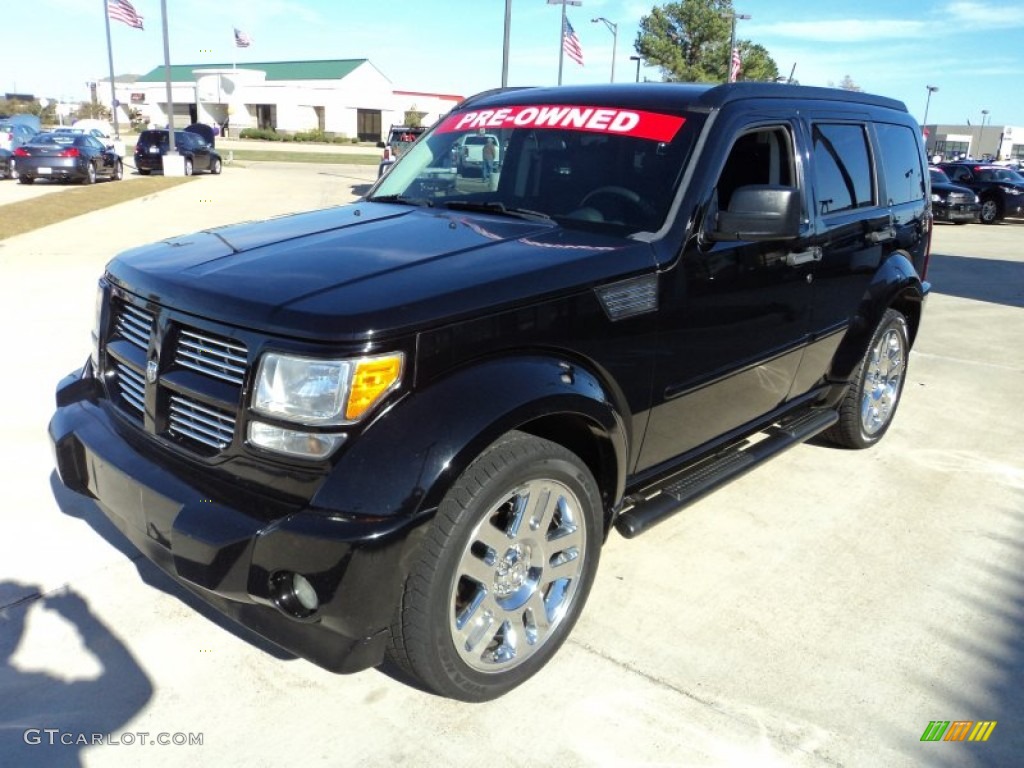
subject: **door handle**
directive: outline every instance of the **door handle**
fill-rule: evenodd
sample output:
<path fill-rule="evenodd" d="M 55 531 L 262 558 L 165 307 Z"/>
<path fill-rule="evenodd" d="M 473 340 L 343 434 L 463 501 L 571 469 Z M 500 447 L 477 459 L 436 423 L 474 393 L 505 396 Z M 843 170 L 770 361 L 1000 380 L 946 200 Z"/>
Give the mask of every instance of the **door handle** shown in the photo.
<path fill-rule="evenodd" d="M 791 252 L 786 255 L 785 261 L 787 265 L 793 267 L 814 262 L 818 262 L 822 260 L 822 249 L 819 247 L 813 247 L 804 251 L 795 252 Z"/>
<path fill-rule="evenodd" d="M 895 239 L 896 235 L 895 231 L 893 227 L 886 227 L 888 228 L 878 231 L 868 232 L 866 236 L 867 241 L 872 244 L 880 244 Z"/>

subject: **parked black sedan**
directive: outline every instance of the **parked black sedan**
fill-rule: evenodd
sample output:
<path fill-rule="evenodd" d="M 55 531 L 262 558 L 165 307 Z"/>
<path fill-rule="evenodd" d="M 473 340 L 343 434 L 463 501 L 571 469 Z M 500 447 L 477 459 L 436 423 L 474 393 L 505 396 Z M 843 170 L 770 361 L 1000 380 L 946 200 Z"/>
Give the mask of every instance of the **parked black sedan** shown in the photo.
<path fill-rule="evenodd" d="M 931 197 L 933 216 L 935 220 L 951 222 L 957 224 L 975 223 L 979 221 L 981 205 L 978 195 L 970 188 L 952 183 L 944 171 L 936 167 L 930 167 Z"/>
<path fill-rule="evenodd" d="M 85 134 L 62 134 L 46 132 L 37 134 L 33 139 L 13 152 L 20 183 L 31 184 L 37 179 L 64 181 L 79 181 L 84 184 L 92 184 L 101 176 L 116 181 L 123 179 L 123 166 L 121 158 L 117 154 L 95 138 Z"/>
<path fill-rule="evenodd" d="M 200 171 L 208 171 L 212 174 L 220 174 L 222 169 L 222 158 L 215 150 L 212 143 L 190 126 L 190 130 L 175 130 L 175 146 L 179 154 L 184 156 L 184 174 L 188 176 Z M 155 171 L 163 171 L 163 156 L 168 152 L 168 131 L 159 129 L 143 130 L 135 146 L 134 157 L 136 168 L 141 175 L 147 175 Z"/>
<path fill-rule="evenodd" d="M 939 165 L 954 183 L 968 187 L 978 193 L 981 203 L 980 221 L 985 224 L 993 224 L 1007 217 L 1024 218 L 1024 178 L 1011 169 L 998 165 L 967 162 L 943 163 Z"/>

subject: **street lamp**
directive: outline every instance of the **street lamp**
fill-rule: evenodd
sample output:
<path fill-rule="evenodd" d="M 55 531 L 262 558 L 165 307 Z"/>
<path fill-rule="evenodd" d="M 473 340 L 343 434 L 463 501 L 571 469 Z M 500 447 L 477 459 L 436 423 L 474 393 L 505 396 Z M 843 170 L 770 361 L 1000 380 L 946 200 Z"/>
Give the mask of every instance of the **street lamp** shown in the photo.
<path fill-rule="evenodd" d="M 610 82 L 614 83 L 615 77 L 615 65 L 617 41 L 617 24 L 603 17 L 592 18 L 592 23 L 602 22 L 609 30 L 613 35 L 613 49 L 611 67 L 611 77 Z"/>
<path fill-rule="evenodd" d="M 630 56 L 630 61 L 636 61 L 636 83 L 639 83 L 640 78 L 641 56 Z"/>
<path fill-rule="evenodd" d="M 736 24 L 737 20 L 749 20 L 753 17 L 748 14 L 741 14 L 731 13 L 731 39 L 727 57 L 726 82 L 731 82 L 731 77 L 733 50 L 736 48 Z"/>
<path fill-rule="evenodd" d="M 926 107 L 922 124 L 922 127 L 926 127 L 930 103 L 930 99 L 933 93 L 939 90 L 938 86 L 926 85 L 928 93 L 926 101 Z"/>
<path fill-rule="evenodd" d="M 982 120 L 981 127 L 979 135 L 979 144 L 978 148 L 980 156 L 984 157 L 983 150 L 983 140 L 985 128 L 986 119 L 989 114 L 989 110 L 984 109 L 980 111 L 982 115 Z"/>

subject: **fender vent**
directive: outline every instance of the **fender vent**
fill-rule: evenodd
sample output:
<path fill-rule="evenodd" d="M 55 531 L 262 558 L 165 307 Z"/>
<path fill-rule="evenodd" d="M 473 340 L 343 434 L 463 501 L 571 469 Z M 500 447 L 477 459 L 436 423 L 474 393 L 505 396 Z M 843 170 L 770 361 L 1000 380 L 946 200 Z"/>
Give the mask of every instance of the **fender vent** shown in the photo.
<path fill-rule="evenodd" d="M 658 305 L 657 286 L 657 275 L 652 274 L 619 282 L 594 289 L 607 315 L 613 322 L 637 315 L 655 311 Z"/>

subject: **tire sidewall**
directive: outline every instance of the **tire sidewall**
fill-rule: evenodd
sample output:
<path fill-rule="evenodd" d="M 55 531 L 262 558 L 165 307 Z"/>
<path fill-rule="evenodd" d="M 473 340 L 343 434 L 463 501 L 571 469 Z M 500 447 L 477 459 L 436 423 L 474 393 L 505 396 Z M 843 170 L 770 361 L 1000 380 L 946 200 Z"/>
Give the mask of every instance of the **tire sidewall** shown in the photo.
<path fill-rule="evenodd" d="M 431 653 L 420 661 L 424 668 L 418 670 L 432 687 L 448 696 L 469 701 L 483 701 L 495 698 L 516 687 L 533 675 L 551 659 L 571 632 L 585 604 L 596 573 L 603 538 L 600 494 L 592 476 L 581 464 L 577 467 L 570 454 L 559 446 L 547 443 L 553 450 L 544 458 L 520 454 L 519 460 L 503 466 L 491 476 L 489 484 L 471 495 L 457 483 L 453 494 L 467 500 L 463 510 L 450 492 L 439 507 L 438 515 L 453 515 L 456 523 L 445 534 L 446 541 L 436 565 L 426 577 L 428 592 L 427 610 Z M 567 613 L 540 649 L 520 664 L 504 672 L 486 674 L 468 667 L 455 649 L 450 632 L 450 597 L 454 579 L 470 537 L 486 513 L 518 486 L 532 479 L 554 479 L 564 484 L 577 496 L 587 528 L 585 558 L 576 592 Z M 463 477 L 472 475 L 473 464 Z"/>
<path fill-rule="evenodd" d="M 906 320 L 903 315 L 893 310 L 887 310 L 871 339 L 859 369 L 856 381 L 856 402 L 860 405 L 863 401 L 871 354 L 885 334 L 892 330 L 896 330 L 900 337 L 903 358 L 901 373 L 894 404 L 886 421 L 879 430 L 869 435 L 865 430 L 862 418 L 858 412 L 857 420 L 859 437 L 858 441 L 861 447 L 867 447 L 879 442 L 886 433 L 893 422 L 900 403 L 907 376 L 909 352 L 909 334 Z"/>

